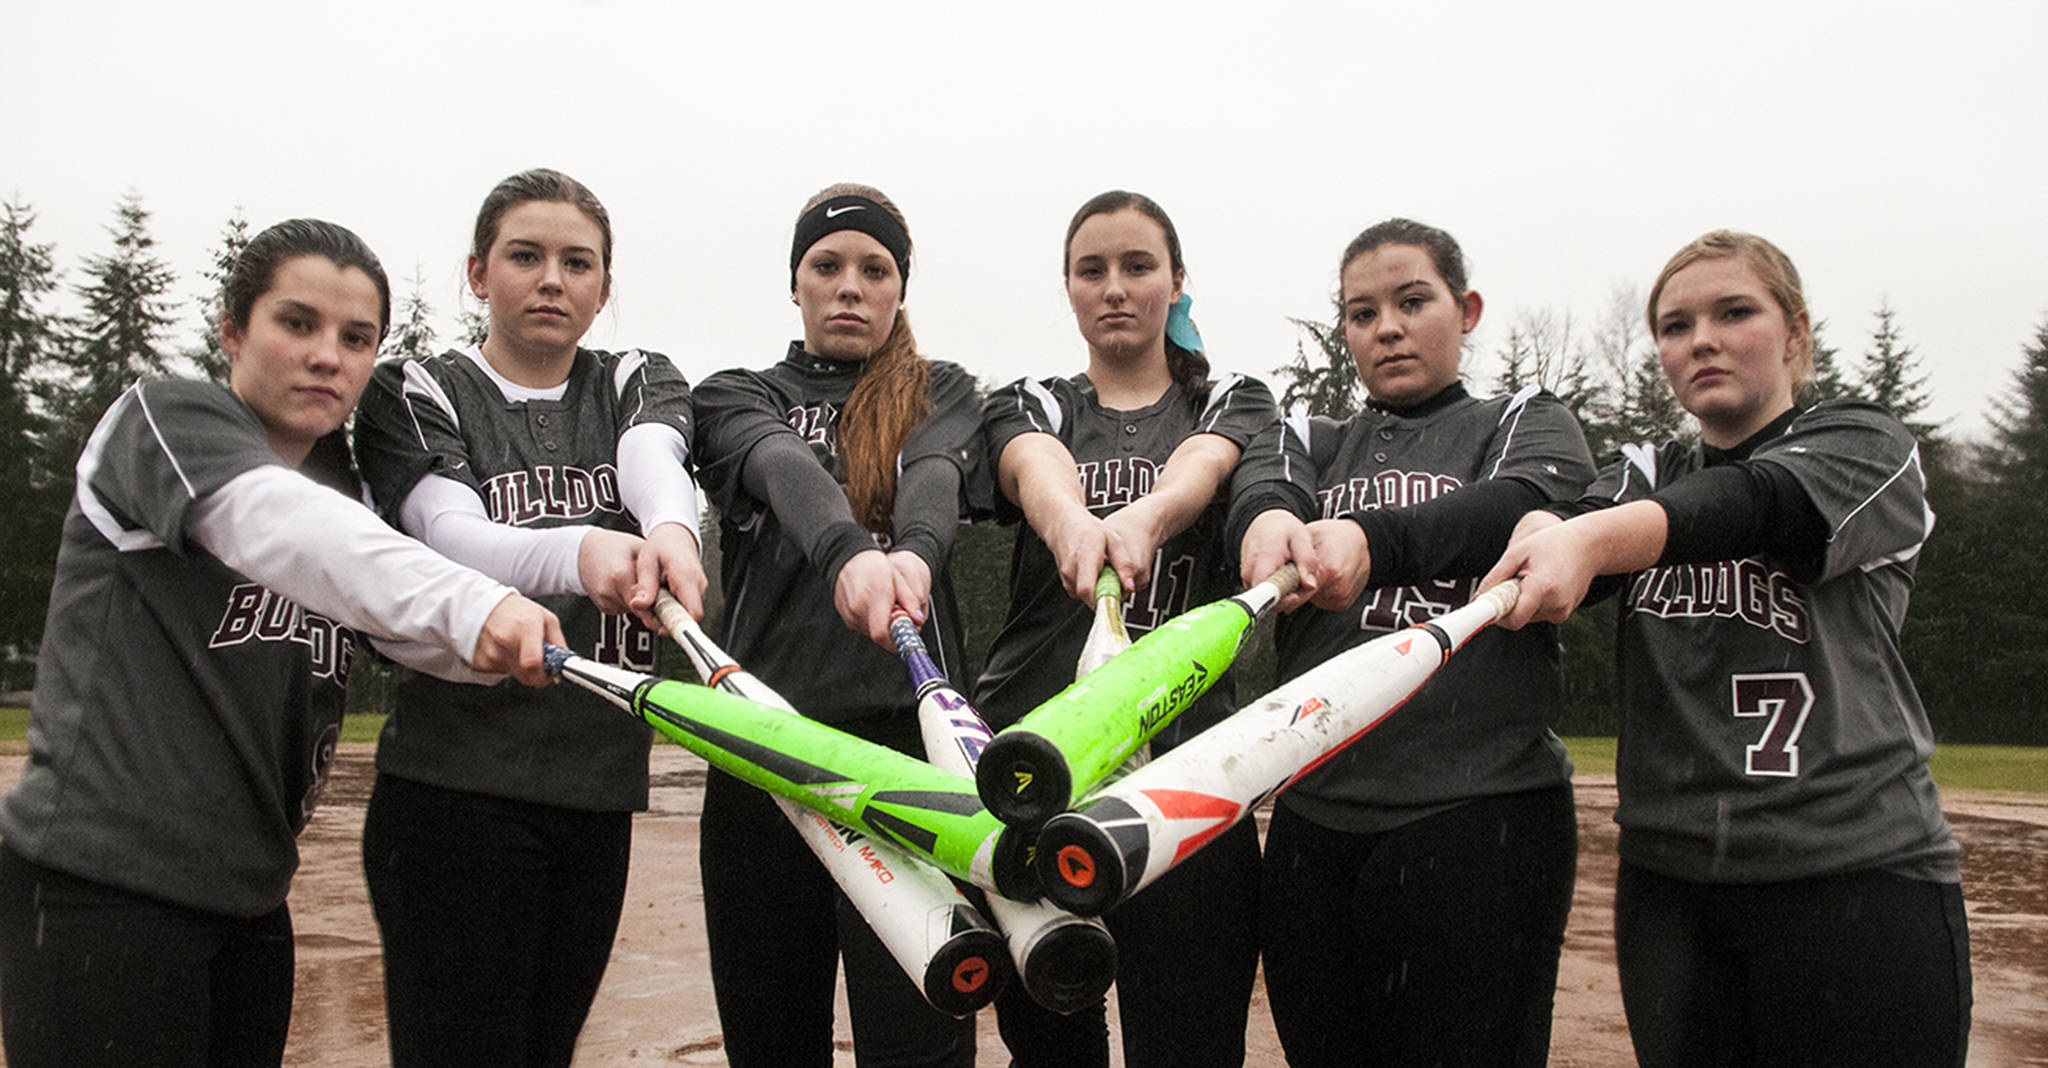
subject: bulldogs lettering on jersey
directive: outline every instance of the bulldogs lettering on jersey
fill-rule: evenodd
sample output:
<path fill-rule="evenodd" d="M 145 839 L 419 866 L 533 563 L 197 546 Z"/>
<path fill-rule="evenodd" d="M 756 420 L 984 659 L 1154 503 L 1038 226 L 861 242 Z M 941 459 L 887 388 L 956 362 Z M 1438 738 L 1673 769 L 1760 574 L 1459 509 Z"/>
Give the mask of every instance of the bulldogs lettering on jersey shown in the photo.
<path fill-rule="evenodd" d="M 235 585 L 221 618 L 209 641 L 209 648 L 223 648 L 251 641 L 273 642 L 292 641 L 309 648 L 311 678 L 328 680 L 345 689 L 354 653 L 354 631 L 306 609 L 254 582 Z"/>
<path fill-rule="evenodd" d="M 839 407 L 828 402 L 791 406 L 786 414 L 788 424 L 799 433 L 808 444 L 824 447 L 828 456 L 836 457 L 836 436 L 834 432 L 840 413 Z"/>
<path fill-rule="evenodd" d="M 1761 558 L 1754 557 L 1736 561 L 1660 566 L 1635 574 L 1625 600 L 1625 610 L 1667 619 L 1712 618 L 1739 620 L 1761 629 L 1770 630 L 1791 641 L 1806 644 L 1809 632 L 1806 601 L 1797 582 L 1783 571 L 1772 567 Z"/>
<path fill-rule="evenodd" d="M 616 470 L 613 464 L 601 464 L 591 470 L 557 465 L 538 465 L 531 469 L 505 472 L 486 480 L 482 489 L 487 511 L 491 521 L 522 527 L 541 519 L 579 521 L 601 512 L 614 515 L 624 512 Z"/>
<path fill-rule="evenodd" d="M 1334 519 L 1354 511 L 1406 507 L 1422 503 L 1460 488 L 1465 482 L 1455 476 L 1422 471 L 1384 470 L 1367 477 L 1354 477 L 1339 481 L 1317 493 L 1323 519 Z M 1372 590 L 1360 609 L 1361 628 L 1370 631 L 1392 631 L 1423 623 L 1468 603 L 1477 588 L 1475 578 L 1432 580 L 1409 587 L 1384 587 Z"/>
<path fill-rule="evenodd" d="M 1079 461 L 1076 465 L 1084 491 L 1086 508 L 1098 514 L 1106 515 L 1150 492 L 1156 480 L 1157 465 L 1147 457 L 1133 456 L 1096 461 Z"/>

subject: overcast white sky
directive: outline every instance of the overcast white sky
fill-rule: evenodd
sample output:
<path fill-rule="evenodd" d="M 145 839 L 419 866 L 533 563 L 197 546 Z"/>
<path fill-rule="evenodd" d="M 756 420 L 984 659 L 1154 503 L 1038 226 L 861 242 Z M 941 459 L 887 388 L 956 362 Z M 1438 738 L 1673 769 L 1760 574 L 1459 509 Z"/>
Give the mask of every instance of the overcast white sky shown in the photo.
<path fill-rule="evenodd" d="M 115 3 L 15 0 L 0 35 L 0 194 L 25 198 L 73 282 L 125 189 L 141 192 L 185 298 L 181 347 L 197 328 L 197 272 L 237 206 L 256 228 L 292 215 L 326 216 L 364 234 L 404 292 L 416 267 L 449 337 L 468 234 L 480 198 L 506 173 L 546 164 L 580 177 L 608 203 L 618 235 L 615 300 L 587 343 L 666 350 L 690 375 L 771 362 L 800 328 L 786 288 L 789 229 L 804 198 L 837 179 L 876 183 L 906 210 L 918 251 L 908 305 L 924 349 L 992 380 L 1079 370 L 1086 355 L 1065 305 L 1057 266 L 1067 216 L 1095 191 L 1121 186 L 1154 195 L 1181 228 L 1199 323 L 1219 368 L 1266 374 L 1294 351 L 1288 316 L 1326 316 L 1337 256 L 1357 229 L 1396 213 L 1445 227 L 1463 242 L 1488 310 L 1469 369 L 1484 381 L 1515 310 L 1549 305 L 1589 325 L 1617 283 L 1645 287 L 1676 246 L 1717 225 L 1761 232 L 1791 253 L 1845 360 L 1862 353 L 1877 303 L 1888 298 L 1933 376 L 1934 416 L 1973 434 L 2047 309 L 2048 6 L 2041 3 L 1508 3 L 1018 4 L 589 2 Z"/>

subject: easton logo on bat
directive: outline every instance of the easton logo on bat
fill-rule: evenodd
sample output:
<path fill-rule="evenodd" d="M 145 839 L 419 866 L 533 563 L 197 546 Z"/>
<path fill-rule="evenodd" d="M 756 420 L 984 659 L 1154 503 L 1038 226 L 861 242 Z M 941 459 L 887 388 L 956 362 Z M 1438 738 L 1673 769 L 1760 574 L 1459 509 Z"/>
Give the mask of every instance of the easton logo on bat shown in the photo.
<path fill-rule="evenodd" d="M 988 980 L 991 971 L 986 960 L 980 957 L 969 957 L 956 966 L 952 976 L 952 983 L 955 989 L 962 993 L 972 993 L 979 990 Z"/>
<path fill-rule="evenodd" d="M 1190 791 L 1166 789 L 1149 789 L 1141 792 L 1147 799 L 1153 802 L 1167 819 L 1205 819 L 1214 821 L 1212 826 L 1182 839 L 1176 851 L 1174 862 L 1178 863 L 1235 824 L 1240 809 L 1237 803 L 1227 798 Z"/>
<path fill-rule="evenodd" d="M 1200 693 L 1208 675 L 1206 667 L 1196 660 L 1193 664 L 1194 670 L 1162 698 L 1144 709 L 1140 717 L 1140 729 L 1149 732 L 1159 723 L 1175 715 L 1189 702 Z"/>

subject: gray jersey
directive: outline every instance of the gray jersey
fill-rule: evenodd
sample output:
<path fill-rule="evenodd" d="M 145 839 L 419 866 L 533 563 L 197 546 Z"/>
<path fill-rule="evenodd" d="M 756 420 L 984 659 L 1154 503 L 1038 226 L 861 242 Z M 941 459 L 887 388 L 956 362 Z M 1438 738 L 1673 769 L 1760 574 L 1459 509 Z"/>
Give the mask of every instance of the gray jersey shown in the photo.
<path fill-rule="evenodd" d="M 578 524 L 638 533 L 637 522 L 621 502 L 616 465 L 616 441 L 627 429 L 648 421 L 673 426 L 689 441 L 691 427 L 688 384 L 663 355 L 632 350 L 617 353 L 579 349 L 560 400 L 510 400 L 471 354 L 452 351 L 434 357 L 389 361 L 378 365 L 356 415 L 356 446 L 363 474 L 381 511 L 395 524 L 404 501 L 420 479 L 431 473 L 465 484 L 478 492 L 492 521 L 532 530 Z M 647 804 L 649 729 L 616 707 L 574 686 L 527 688 L 507 680 L 491 688 L 453 682 L 402 671 L 395 707 L 378 742 L 379 771 L 436 786 L 592 811 L 640 810 Z M 570 647 L 604 662 L 646 672 L 654 669 L 657 636 L 630 614 L 604 614 L 582 596 L 562 595 L 536 598 L 559 617 Z"/>
<path fill-rule="evenodd" d="M 752 448 L 771 435 L 800 436 L 822 467 L 844 480 L 837 447 L 839 414 L 859 381 L 862 364 L 816 356 L 792 342 L 781 361 L 761 371 L 730 369 L 707 377 L 695 393 L 695 408 L 702 435 L 699 458 L 702 486 L 719 511 L 725 605 L 724 648 L 810 718 L 838 726 L 914 715 L 915 697 L 900 658 L 846 627 L 835 608 L 835 575 L 826 575 L 804 554 L 774 511 L 743 488 L 741 471 Z M 908 437 L 898 456 L 898 472 L 923 459 L 942 459 L 962 468 L 960 515 L 966 517 L 965 487 L 973 480 L 978 403 L 973 377 L 955 363 L 928 360 L 929 415 Z M 963 652 L 962 626 L 948 567 L 934 570 L 924 639 L 942 673 L 960 672 Z"/>
<path fill-rule="evenodd" d="M 1748 459 L 1789 471 L 1831 530 L 1818 579 L 1801 583 L 1769 557 L 1656 567 L 1630 576 L 1623 599 L 1620 661 L 1625 705 L 1618 766 L 1620 850 L 1624 859 L 1670 876 L 1704 882 L 1776 881 L 1875 868 L 1935 881 L 1959 881 L 1959 855 L 1927 768 L 1933 744 L 1927 717 L 1897 650 L 1919 549 L 1932 527 L 1916 443 L 1901 422 L 1874 404 L 1842 401 L 1820 405 L 1792 420 L 1783 434 L 1758 445 Z M 1587 493 L 1618 501 L 1635 500 L 1708 464 L 1700 446 L 1672 443 L 1658 449 L 1631 445 Z"/>
<path fill-rule="evenodd" d="M 1547 726 L 1562 710 L 1562 684 L 1555 628 L 1539 624 L 1517 632 L 1492 629 L 1481 632 L 1398 712 L 1290 788 L 1281 800 L 1322 825 L 1363 834 L 1391 829 L 1469 799 L 1565 784 L 1571 771 L 1561 743 Z M 1455 384 L 1423 404 L 1399 411 L 1372 406 L 1343 422 L 1294 416 L 1256 441 L 1239 470 L 1232 494 L 1243 501 L 1264 481 L 1287 481 L 1316 503 L 1313 518 L 1334 518 L 1359 510 L 1396 509 L 1422 504 L 1484 480 L 1517 479 L 1529 484 L 1545 499 L 1575 498 L 1594 472 L 1577 420 L 1553 396 L 1533 389 L 1480 401 Z M 1369 588 L 1346 610 L 1331 613 L 1308 605 L 1280 619 L 1275 633 L 1281 678 L 1289 680 L 1328 658 L 1393 630 L 1428 621 L 1470 601 L 1479 574 L 1444 574 L 1410 586 Z"/>
<path fill-rule="evenodd" d="M 1157 402 L 1133 412 L 1104 408 L 1085 374 L 1066 379 L 1021 380 L 991 394 L 983 408 L 984 435 L 991 469 L 1011 440 L 1028 433 L 1050 433 L 1065 445 L 1077 463 L 1087 507 L 1096 517 L 1107 517 L 1150 491 L 1158 471 L 1183 442 L 1195 434 L 1216 434 L 1242 448 L 1278 418 L 1270 390 L 1258 379 L 1228 374 L 1197 393 L 1173 384 Z M 1013 551 L 1008 611 L 976 689 L 976 706 L 994 727 L 1007 726 L 1071 684 L 1094 611 L 1067 594 L 1049 549 L 1029 524 L 1020 523 Z M 1128 599 L 1122 611 L 1126 627 L 1134 639 L 1189 609 L 1239 592 L 1239 582 L 1221 534 L 1227 506 L 1221 498 L 1186 529 L 1160 545 L 1153 560 L 1151 584 Z M 1169 725 L 1152 744 L 1161 752 L 1237 710 L 1235 679 L 1227 673 L 1207 694 Z M 998 493 L 997 515 L 1008 523 L 1023 518 L 1018 506 Z"/>
<path fill-rule="evenodd" d="M 309 818 L 331 765 L 354 647 L 352 632 L 256 585 L 186 538 L 194 505 L 238 476 L 263 465 L 283 466 L 255 415 L 226 388 L 212 383 L 166 380 L 144 382 L 123 395 L 101 420 L 79 461 L 77 490 L 65 522 L 38 671 L 30 757 L 19 784 L 0 807 L 0 833 L 8 847 L 47 867 L 181 905 L 243 917 L 262 914 L 282 904 L 297 863 L 295 836 Z"/>

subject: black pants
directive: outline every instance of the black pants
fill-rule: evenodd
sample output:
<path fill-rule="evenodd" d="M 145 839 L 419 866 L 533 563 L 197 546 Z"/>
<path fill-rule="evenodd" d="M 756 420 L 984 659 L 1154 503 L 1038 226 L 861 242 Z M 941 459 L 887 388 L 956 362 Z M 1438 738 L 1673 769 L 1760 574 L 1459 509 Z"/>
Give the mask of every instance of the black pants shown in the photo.
<path fill-rule="evenodd" d="M 178 906 L 48 869 L 0 846 L 0 1022 L 8 1065 L 24 1068 L 48 1065 L 277 1065 L 283 1057 L 291 1010 L 294 964 L 291 921 L 285 905 L 253 918 L 231 917 Z"/>
<path fill-rule="evenodd" d="M 379 774 L 366 815 L 363 858 L 371 902 L 382 936 L 391 1049 L 394 1065 L 567 1065 L 608 961 L 621 909 L 630 858 L 631 812 L 586 812 L 435 787 Z"/>
<path fill-rule="evenodd" d="M 1625 1008 L 1637 1057 L 1646 1068 L 1681 1065 L 1962 1065 L 1965 1058 L 1972 996 L 1967 927 L 1960 887 L 1870 871 L 1776 883 L 1727 885 L 1690 883 L 1623 862 L 1616 881 L 1616 945 Z"/>
<path fill-rule="evenodd" d="M 1116 986 L 1125 1064 L 1130 1068 L 1235 1067 L 1244 1064 L 1248 1011 L 1258 963 L 1259 844 L 1255 823 L 1247 819 L 1103 917 L 1117 944 Z M 1099 1004 L 1062 1017 L 1039 1006 L 1020 983 L 1013 983 L 996 1001 L 999 1027 L 1015 1068 L 1082 1068 L 1109 1065 L 1105 1004 Z"/>
<path fill-rule="evenodd" d="M 973 1065 L 975 1042 L 973 1018 L 958 1021 L 932 1008 L 765 792 L 715 769 L 708 773 L 700 832 L 700 859 L 709 956 L 725 1051 L 732 1068 L 827 1068 L 832 1062 L 833 1000 L 837 966 L 843 958 L 857 1064 L 895 1068 L 936 1068 Z"/>
<path fill-rule="evenodd" d="M 1276 1028 L 1290 1065 L 1541 1065 L 1546 1062 L 1558 961 L 1575 878 L 1577 834 L 1570 787 L 1477 799 L 1381 834 L 1353 834 L 1321 827 L 1280 804 L 1268 830 L 1262 908 L 1266 983 Z"/>

